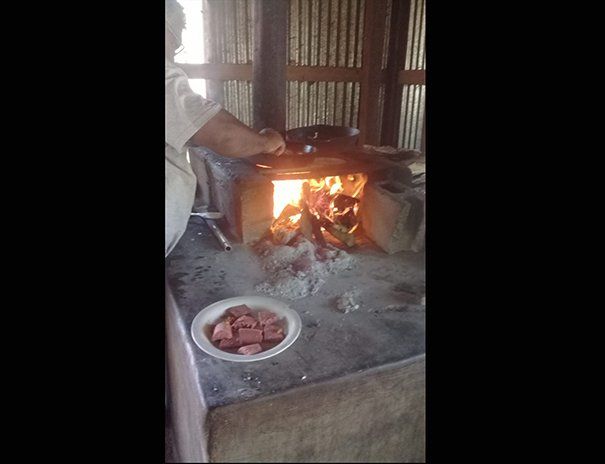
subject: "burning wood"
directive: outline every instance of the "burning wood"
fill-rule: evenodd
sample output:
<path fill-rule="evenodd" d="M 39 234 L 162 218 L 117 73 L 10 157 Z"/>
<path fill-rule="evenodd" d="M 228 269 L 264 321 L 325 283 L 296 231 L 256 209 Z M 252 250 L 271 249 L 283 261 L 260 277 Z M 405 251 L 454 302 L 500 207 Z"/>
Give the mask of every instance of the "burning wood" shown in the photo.
<path fill-rule="evenodd" d="M 272 230 L 273 236 L 273 241 L 277 244 L 288 244 L 298 235 L 300 231 L 299 227 L 292 224 L 292 225 L 283 226 Z"/>
<path fill-rule="evenodd" d="M 336 194 L 332 201 L 333 208 L 337 211 L 343 211 L 348 208 L 353 207 L 361 201 L 357 198 L 356 198 L 343 194 Z"/>
<path fill-rule="evenodd" d="M 314 216 L 312 214 L 309 209 L 309 202 L 311 197 L 310 192 L 310 187 L 308 182 L 304 182 L 302 186 L 301 193 L 301 198 L 300 203 L 302 212 L 301 221 L 301 232 L 309 241 L 314 242 L 313 236 L 314 236 L 313 220 Z M 320 237 L 323 239 L 323 236 Z"/>
<path fill-rule="evenodd" d="M 274 205 L 278 205 L 275 214 L 281 209 L 271 228 L 275 243 L 285 244 L 289 242 L 299 233 L 306 237 L 310 241 L 315 243 L 322 247 L 327 246 L 322 227 L 333 236 L 349 247 L 355 245 L 355 236 L 351 233 L 359 226 L 359 220 L 357 215 L 359 206 L 359 196 L 367 179 L 364 174 L 350 175 L 343 179 L 337 176 L 320 179 L 311 179 L 307 181 L 275 181 Z"/>
<path fill-rule="evenodd" d="M 342 242 L 349 247 L 355 246 L 355 237 L 347 228 L 340 224 L 336 224 L 329 221 L 326 217 L 325 219 L 321 221 L 321 225 L 333 236 Z"/>
<path fill-rule="evenodd" d="M 300 231 L 309 241 L 314 242 L 313 237 L 313 232 L 311 220 L 311 214 L 306 206 L 302 211 L 301 215 L 300 226 Z"/>
<path fill-rule="evenodd" d="M 308 240 L 317 244 L 323 247 L 327 246 L 325 239 L 321 230 L 321 226 L 316 216 L 312 214 L 306 206 L 302 209 L 300 225 L 301 232 Z"/>
<path fill-rule="evenodd" d="M 349 229 L 351 229 L 357 225 L 359 221 L 357 215 L 359 199 L 343 194 L 337 194 L 331 202 L 330 207 L 331 215 L 327 216 L 333 222 L 341 225 Z"/>
<path fill-rule="evenodd" d="M 321 226 L 319 221 L 315 216 L 311 214 L 310 216 L 311 218 L 311 222 L 314 236 L 317 241 L 322 247 L 326 247 L 327 245 L 321 229 Z"/>
<path fill-rule="evenodd" d="M 288 204 L 282 211 L 278 218 L 273 223 L 271 227 L 274 242 L 278 244 L 287 244 L 299 233 L 299 227 L 298 223 L 301 218 L 301 213 L 300 209 L 290 204 Z"/>
<path fill-rule="evenodd" d="M 287 223 L 288 222 L 297 222 L 291 218 L 301 213 L 299 208 L 289 203 L 281 212 L 279 216 L 274 220 L 272 227 Z"/>

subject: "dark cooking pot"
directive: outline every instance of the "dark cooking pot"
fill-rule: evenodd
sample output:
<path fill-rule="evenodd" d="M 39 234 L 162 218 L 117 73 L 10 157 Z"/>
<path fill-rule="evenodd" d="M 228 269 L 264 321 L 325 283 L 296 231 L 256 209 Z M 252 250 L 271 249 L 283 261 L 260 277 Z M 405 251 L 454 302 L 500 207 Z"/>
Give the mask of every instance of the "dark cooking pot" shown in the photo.
<path fill-rule="evenodd" d="M 286 132 L 286 142 L 299 145 L 310 145 L 316 148 L 318 154 L 324 155 L 327 154 L 336 154 L 355 147 L 359 134 L 359 130 L 351 127 L 324 125 L 314 125 L 312 126 L 302 127 L 290 130 Z"/>

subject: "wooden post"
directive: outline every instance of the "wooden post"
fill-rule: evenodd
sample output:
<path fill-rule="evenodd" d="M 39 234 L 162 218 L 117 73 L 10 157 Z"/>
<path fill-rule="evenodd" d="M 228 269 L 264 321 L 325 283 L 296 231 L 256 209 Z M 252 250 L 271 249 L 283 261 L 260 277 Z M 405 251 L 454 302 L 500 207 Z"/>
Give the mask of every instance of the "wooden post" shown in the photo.
<path fill-rule="evenodd" d="M 423 124 L 421 142 L 421 148 L 420 150 L 425 157 L 426 155 L 426 120 L 427 122 L 426 113 L 426 103 L 425 106 L 423 118 Z M 426 98 L 426 93 L 425 96 Z"/>
<path fill-rule="evenodd" d="M 254 0 L 253 18 L 254 28 L 253 85 L 253 126 L 257 131 L 268 126 L 283 133 L 286 128 L 286 70 L 287 48 L 287 26 L 289 2 L 282 0 Z"/>
<path fill-rule="evenodd" d="M 360 132 L 359 143 L 377 145 L 380 141 L 380 130 L 378 126 L 380 110 L 378 103 L 381 82 L 383 46 L 385 30 L 385 21 L 387 10 L 387 4 L 386 0 L 365 1 L 365 11 L 363 41 L 361 82 L 359 112 L 359 126 Z"/>
<path fill-rule="evenodd" d="M 398 81 L 399 71 L 404 68 L 406 59 L 411 0 L 392 0 L 392 7 L 389 42 L 389 52 L 386 73 L 385 94 L 383 115 L 382 120 L 382 131 L 381 144 L 390 145 L 396 147 L 398 143 L 398 132 L 400 120 L 402 100 L 402 91 L 403 87 Z"/>
<path fill-rule="evenodd" d="M 221 63 L 220 57 L 216 54 L 216 39 L 219 33 L 216 29 L 217 23 L 217 7 L 220 5 L 216 3 L 211 4 L 208 0 L 204 0 L 203 5 L 204 12 L 203 16 L 204 38 L 205 58 L 208 63 Z M 212 79 L 206 79 L 206 86 L 207 98 L 224 106 L 224 89 L 222 80 Z"/>

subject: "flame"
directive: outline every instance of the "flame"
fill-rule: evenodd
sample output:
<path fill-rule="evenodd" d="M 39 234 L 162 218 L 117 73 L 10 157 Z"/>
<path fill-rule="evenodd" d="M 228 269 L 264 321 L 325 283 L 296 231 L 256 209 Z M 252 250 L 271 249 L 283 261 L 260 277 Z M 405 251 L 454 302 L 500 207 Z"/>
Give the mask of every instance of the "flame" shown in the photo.
<path fill-rule="evenodd" d="M 290 204 L 298 207 L 302 194 L 302 186 L 304 182 L 308 182 L 312 193 L 324 188 L 328 188 L 331 196 L 343 191 L 342 183 L 339 176 L 330 176 L 322 179 L 302 179 L 290 180 L 272 181 L 274 185 L 274 193 L 273 200 L 274 204 L 273 213 L 274 218 L 277 218 L 285 207 Z"/>
<path fill-rule="evenodd" d="M 274 205 L 273 212 L 274 218 L 277 218 L 284 208 L 289 204 L 298 207 L 302 196 L 302 186 L 304 182 L 309 182 L 310 192 L 317 192 L 323 190 L 331 197 L 337 194 L 341 193 L 358 199 L 367 180 L 367 176 L 363 174 L 347 175 L 344 183 L 340 176 L 330 176 L 319 179 L 278 180 L 272 181 L 274 185 Z M 354 208 L 354 213 L 357 214 L 357 204 Z"/>
<path fill-rule="evenodd" d="M 333 228 L 351 235 L 359 226 L 358 217 L 359 204 L 358 200 L 367 181 L 367 175 L 360 173 L 343 176 L 332 176 L 316 179 L 274 180 L 273 217 L 278 218 L 286 206 L 290 204 L 302 212 L 303 204 L 302 200 L 304 183 L 308 183 L 309 197 L 306 204 L 310 213 L 320 221 L 327 220 L 331 223 Z M 291 230 L 301 220 L 302 214 L 292 214 L 286 218 L 282 218 L 278 229 Z"/>
<path fill-rule="evenodd" d="M 317 191 L 321 189 L 329 190 L 329 194 L 332 196 L 343 191 L 343 187 L 342 182 L 339 176 L 330 176 L 320 179 L 310 179 L 309 182 L 312 191 Z"/>
<path fill-rule="evenodd" d="M 273 206 L 273 214 L 274 218 L 277 218 L 285 207 L 289 204 L 296 206 L 298 206 L 301 197 L 302 187 L 304 180 L 298 179 L 296 180 L 292 180 L 272 181 L 274 185 Z"/>

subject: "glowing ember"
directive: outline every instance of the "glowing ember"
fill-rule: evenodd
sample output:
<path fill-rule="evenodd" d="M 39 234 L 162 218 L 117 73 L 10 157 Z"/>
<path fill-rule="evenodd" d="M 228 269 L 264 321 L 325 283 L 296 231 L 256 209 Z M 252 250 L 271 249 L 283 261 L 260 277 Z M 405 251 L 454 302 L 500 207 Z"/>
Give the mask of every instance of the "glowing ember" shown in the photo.
<path fill-rule="evenodd" d="M 256 164 L 256 166 L 262 168 L 266 169 L 270 169 L 272 167 L 260 164 Z"/>

